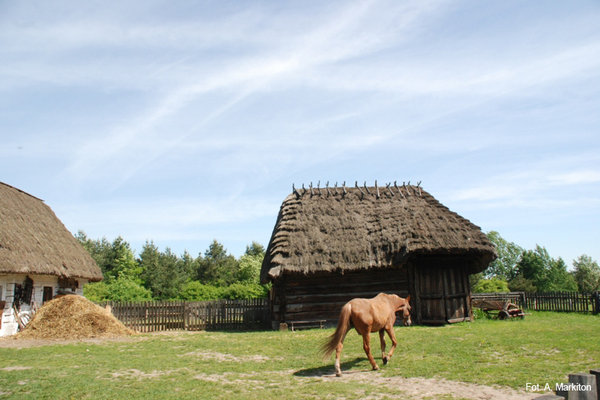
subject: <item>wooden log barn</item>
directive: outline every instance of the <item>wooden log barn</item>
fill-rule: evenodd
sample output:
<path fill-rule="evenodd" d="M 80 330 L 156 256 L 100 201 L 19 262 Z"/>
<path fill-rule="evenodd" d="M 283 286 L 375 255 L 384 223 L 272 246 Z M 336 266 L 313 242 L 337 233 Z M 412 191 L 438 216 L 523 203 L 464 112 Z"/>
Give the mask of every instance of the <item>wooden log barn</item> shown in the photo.
<path fill-rule="evenodd" d="M 394 293 L 404 297 L 411 294 L 412 316 L 414 322 L 422 324 L 441 324 L 472 320 L 470 297 L 469 275 L 484 270 L 496 257 L 495 248 L 479 227 L 445 207 L 419 185 L 391 184 L 380 186 L 373 186 L 336 186 L 295 188 L 283 201 L 261 269 L 261 283 L 273 283 L 270 295 L 272 324 L 275 329 L 280 323 L 297 324 L 316 322 L 331 324 L 336 323 L 341 307 L 354 297 L 370 298 L 381 292 Z"/>
<path fill-rule="evenodd" d="M 60 293 L 70 293 L 83 294 L 83 285 L 91 281 L 98 281 L 102 279 L 102 272 L 94 260 L 65 227 L 50 208 L 40 199 L 7 184 L 0 182 L 0 337 L 16 334 L 20 323 L 24 323 L 38 307 Z"/>

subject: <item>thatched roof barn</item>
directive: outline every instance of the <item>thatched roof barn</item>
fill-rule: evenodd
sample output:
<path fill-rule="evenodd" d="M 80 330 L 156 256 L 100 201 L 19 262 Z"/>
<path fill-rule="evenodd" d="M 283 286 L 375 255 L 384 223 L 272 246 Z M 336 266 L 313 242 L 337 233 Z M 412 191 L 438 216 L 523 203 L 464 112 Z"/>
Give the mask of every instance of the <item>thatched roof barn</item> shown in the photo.
<path fill-rule="evenodd" d="M 11 316 L 13 303 L 17 308 L 26 307 L 35 302 L 39 305 L 50 299 L 61 289 L 81 293 L 82 286 L 89 281 L 98 281 L 102 279 L 102 274 L 100 269 L 88 253 L 65 227 L 50 208 L 41 200 L 12 186 L 0 182 L 0 304 L 4 310 L 3 319 L 0 323 L 0 332 L 5 331 L 7 320 Z"/>
<path fill-rule="evenodd" d="M 282 323 L 295 320 L 336 319 L 341 306 L 352 297 L 370 297 L 380 291 L 394 292 L 403 295 L 411 294 L 416 306 L 415 319 L 420 322 L 443 323 L 470 318 L 468 274 L 482 271 L 496 256 L 494 247 L 477 226 L 445 207 L 419 186 L 409 185 L 368 186 L 295 189 L 282 204 L 261 270 L 261 282 L 273 282 L 272 298 L 274 318 Z"/>

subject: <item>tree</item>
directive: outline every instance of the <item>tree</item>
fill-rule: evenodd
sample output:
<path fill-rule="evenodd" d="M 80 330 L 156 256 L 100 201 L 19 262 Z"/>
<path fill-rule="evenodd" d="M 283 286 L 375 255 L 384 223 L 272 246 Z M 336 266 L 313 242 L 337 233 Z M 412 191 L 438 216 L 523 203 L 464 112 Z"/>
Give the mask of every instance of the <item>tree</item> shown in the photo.
<path fill-rule="evenodd" d="M 75 237 L 79 242 L 90 254 L 102 271 L 104 279 L 109 282 L 120 277 L 125 277 L 139 284 L 141 280 L 140 276 L 141 270 L 135 259 L 134 254 L 129 244 L 120 235 L 111 243 L 105 238 L 98 240 L 90 240 L 83 231 L 79 231 Z"/>
<path fill-rule="evenodd" d="M 535 250 L 528 250 L 523 253 L 517 265 L 517 275 L 509 283 L 510 290 L 527 291 L 537 291 L 541 292 L 554 291 L 567 291 L 576 290 L 575 282 L 572 276 L 567 272 L 565 262 L 560 258 L 556 260 L 552 258 L 544 247 L 537 245 Z"/>
<path fill-rule="evenodd" d="M 265 248 L 259 243 L 255 241 L 254 241 L 250 244 L 252 245 L 247 245 L 246 248 L 245 255 L 256 256 L 264 257 L 265 253 Z"/>
<path fill-rule="evenodd" d="M 573 276 L 573 275 L 568 272 L 566 264 L 563 259 L 559 257 L 558 259 L 552 261 L 549 269 L 547 274 L 548 278 L 547 286 L 543 291 L 577 291 L 577 285 Z"/>
<path fill-rule="evenodd" d="M 595 292 L 600 290 L 600 267 L 597 262 L 593 260 L 590 256 L 584 254 L 580 256 L 573 262 L 574 270 L 572 274 L 575 281 L 580 292 L 585 293 Z"/>
<path fill-rule="evenodd" d="M 188 278 L 185 269 L 190 266 L 186 264 L 192 262 L 188 259 L 181 261 L 168 247 L 163 254 L 152 241 L 147 241 L 140 254 L 139 262 L 142 272 L 143 285 L 150 290 L 154 299 L 170 299 L 177 298 L 183 284 Z"/>
<path fill-rule="evenodd" d="M 100 240 L 93 240 L 87 237 L 84 231 L 79 230 L 75 237 L 78 241 L 88 252 L 96 262 L 105 277 L 111 263 L 111 244 L 105 237 Z"/>
<path fill-rule="evenodd" d="M 206 251 L 204 257 L 198 263 L 197 280 L 206 283 L 216 284 L 221 286 L 225 286 L 235 282 L 239 266 L 237 261 L 234 256 L 228 254 L 224 246 L 215 240 L 214 240 Z"/>
<path fill-rule="evenodd" d="M 252 242 L 252 245 L 247 247 L 244 255 L 240 257 L 237 278 L 239 282 L 260 284 L 260 273 L 264 256 L 264 247 L 256 242 Z"/>
<path fill-rule="evenodd" d="M 493 243 L 496 248 L 498 256 L 496 260 L 494 260 L 484 272 L 484 274 L 487 279 L 496 278 L 507 281 L 515 278 L 517 274 L 517 265 L 524 251 L 524 249 L 512 242 L 509 242 L 500 236 L 499 232 L 491 231 L 487 235 L 488 239 Z"/>

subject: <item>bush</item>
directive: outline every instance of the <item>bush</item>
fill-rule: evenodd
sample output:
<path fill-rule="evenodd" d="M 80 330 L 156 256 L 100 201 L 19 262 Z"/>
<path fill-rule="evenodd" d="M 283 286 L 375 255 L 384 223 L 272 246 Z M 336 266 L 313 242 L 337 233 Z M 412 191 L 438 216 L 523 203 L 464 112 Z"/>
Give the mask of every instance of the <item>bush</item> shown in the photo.
<path fill-rule="evenodd" d="M 97 282 L 86 284 L 83 288 L 83 295 L 89 300 L 96 303 L 100 302 L 105 301 L 109 298 L 109 290 L 108 286 L 105 282 L 99 281 L 101 282 Z"/>
<path fill-rule="evenodd" d="M 180 295 L 181 300 L 196 301 L 213 300 L 223 298 L 223 288 L 222 288 L 207 284 L 203 284 L 198 281 L 190 281 L 184 285 Z"/>
<path fill-rule="evenodd" d="M 195 301 L 199 301 L 223 299 L 244 299 L 263 298 L 267 296 L 268 292 L 268 288 L 259 284 L 243 283 L 235 283 L 228 286 L 221 287 L 208 284 L 204 284 L 198 281 L 190 281 L 184 285 L 183 289 L 180 295 L 181 300 Z"/>
<path fill-rule="evenodd" d="M 258 284 L 249 284 L 235 283 L 225 288 L 224 289 L 223 297 L 227 299 L 246 299 L 263 298 L 267 296 L 268 290 L 264 287 Z"/>
<path fill-rule="evenodd" d="M 152 300 L 151 292 L 137 283 L 130 279 L 125 277 L 120 277 L 108 283 L 102 282 L 92 283 L 84 286 L 84 296 L 89 300 L 94 302 L 111 301 L 139 301 Z"/>
<path fill-rule="evenodd" d="M 500 293 L 509 292 L 508 282 L 498 278 L 493 278 L 491 279 L 482 279 L 473 287 L 473 292 L 478 293 Z"/>

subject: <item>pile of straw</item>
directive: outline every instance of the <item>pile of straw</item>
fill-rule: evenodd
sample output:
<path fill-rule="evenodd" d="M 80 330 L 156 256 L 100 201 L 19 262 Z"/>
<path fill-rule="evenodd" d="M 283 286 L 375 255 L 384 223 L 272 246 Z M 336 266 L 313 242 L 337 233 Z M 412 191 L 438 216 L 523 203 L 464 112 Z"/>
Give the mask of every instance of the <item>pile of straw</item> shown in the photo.
<path fill-rule="evenodd" d="M 101 307 L 78 295 L 66 295 L 54 299 L 46 303 L 39 309 L 23 331 L 17 335 L 17 339 L 78 339 L 132 335 L 134 331 L 126 327 L 108 311 Z"/>

